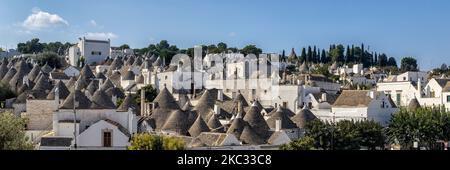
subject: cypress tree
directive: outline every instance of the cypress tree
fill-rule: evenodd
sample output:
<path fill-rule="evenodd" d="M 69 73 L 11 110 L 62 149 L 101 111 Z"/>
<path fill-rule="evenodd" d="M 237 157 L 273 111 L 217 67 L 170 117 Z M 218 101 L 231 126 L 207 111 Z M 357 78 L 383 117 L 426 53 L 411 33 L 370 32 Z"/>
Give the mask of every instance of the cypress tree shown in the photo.
<path fill-rule="evenodd" d="M 355 50 L 354 45 L 352 45 L 351 52 L 352 59 L 355 60 Z"/>
<path fill-rule="evenodd" d="M 349 45 L 347 45 L 346 54 L 346 63 L 348 63 L 352 62 L 351 54 Z"/>
<path fill-rule="evenodd" d="M 317 56 L 316 46 L 314 46 L 313 51 L 313 63 L 318 63 Z"/>
<path fill-rule="evenodd" d="M 324 49 L 322 50 L 321 59 L 322 63 L 328 63 L 328 62 L 325 50 Z"/>
<path fill-rule="evenodd" d="M 322 63 L 321 58 L 321 52 L 319 48 L 317 51 L 318 52 L 317 55 L 317 61 L 318 63 Z"/>
<path fill-rule="evenodd" d="M 308 51 L 307 56 L 308 56 L 306 61 L 309 62 L 312 60 L 312 54 L 313 56 L 311 46 L 308 46 Z"/>
<path fill-rule="evenodd" d="M 304 62 L 305 61 L 307 56 L 306 51 L 305 47 L 304 49 L 303 47 L 302 50 L 300 58 L 300 62 Z"/>
<path fill-rule="evenodd" d="M 378 66 L 378 56 L 376 52 L 375 51 L 374 61 L 374 65 Z"/>

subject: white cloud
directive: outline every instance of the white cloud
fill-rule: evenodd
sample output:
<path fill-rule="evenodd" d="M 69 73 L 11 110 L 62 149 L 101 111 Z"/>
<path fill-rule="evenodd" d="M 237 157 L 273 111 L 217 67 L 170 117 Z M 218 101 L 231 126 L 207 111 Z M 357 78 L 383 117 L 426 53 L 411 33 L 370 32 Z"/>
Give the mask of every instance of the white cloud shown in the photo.
<path fill-rule="evenodd" d="M 236 35 L 236 33 L 234 32 L 230 32 L 228 35 L 231 37 L 235 37 Z"/>
<path fill-rule="evenodd" d="M 91 26 L 96 27 L 97 27 L 97 22 L 94 20 L 90 20 L 90 22 Z"/>
<path fill-rule="evenodd" d="M 32 14 L 29 16 L 27 18 L 21 25 L 26 29 L 31 30 L 39 30 L 45 28 L 60 26 L 67 26 L 69 25 L 68 21 L 64 20 L 63 18 L 56 14 L 52 14 L 44 11 L 42 11 L 38 8 L 33 8 L 32 10 Z"/>
<path fill-rule="evenodd" d="M 85 37 L 93 39 L 102 39 L 100 40 L 113 39 L 117 38 L 119 37 L 115 34 L 111 32 L 89 32 L 85 34 Z"/>

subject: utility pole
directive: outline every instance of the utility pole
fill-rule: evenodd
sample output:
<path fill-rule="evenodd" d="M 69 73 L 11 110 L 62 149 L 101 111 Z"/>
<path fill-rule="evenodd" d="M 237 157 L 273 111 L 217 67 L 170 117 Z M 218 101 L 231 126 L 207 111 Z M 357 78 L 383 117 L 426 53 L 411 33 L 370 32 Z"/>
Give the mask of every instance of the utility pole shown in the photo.
<path fill-rule="evenodd" d="M 335 123 L 335 112 L 333 112 L 333 115 L 332 128 L 331 143 L 331 150 L 334 150 L 334 137 Z"/>
<path fill-rule="evenodd" d="M 76 94 L 77 84 L 74 85 L 74 89 L 73 94 L 74 92 L 73 99 L 73 108 L 74 118 L 73 122 L 74 126 L 74 148 L 76 151 L 77 147 L 77 133 L 76 126 L 77 122 L 76 113 L 76 107 L 77 103 L 76 98 Z M 75 78 L 75 73 L 74 76 Z"/>

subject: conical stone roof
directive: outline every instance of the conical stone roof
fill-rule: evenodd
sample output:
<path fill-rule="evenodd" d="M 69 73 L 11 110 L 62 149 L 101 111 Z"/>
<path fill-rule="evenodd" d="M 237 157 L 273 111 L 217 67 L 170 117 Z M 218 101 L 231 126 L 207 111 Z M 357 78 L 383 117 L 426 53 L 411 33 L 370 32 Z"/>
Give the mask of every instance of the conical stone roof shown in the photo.
<path fill-rule="evenodd" d="M 245 126 L 239 139 L 245 144 L 254 145 L 260 145 L 265 143 L 263 138 L 260 137 L 251 127 L 252 126 Z"/>
<path fill-rule="evenodd" d="M 281 107 L 278 107 L 276 112 L 269 117 L 270 118 L 266 120 L 267 122 L 267 123 L 271 129 L 275 129 L 276 127 L 276 122 L 277 120 L 281 120 L 281 129 L 292 129 L 297 127 L 296 125 L 285 112 L 282 111 Z"/>
<path fill-rule="evenodd" d="M 307 123 L 312 121 L 318 119 L 309 109 L 305 108 L 305 109 L 300 110 L 295 116 L 290 119 L 300 128 L 305 128 L 305 127 Z"/>
<path fill-rule="evenodd" d="M 235 135 L 235 137 L 239 139 L 245 127 L 246 126 L 248 125 L 247 122 L 245 122 L 242 118 L 238 117 L 234 119 L 231 124 L 228 130 L 227 129 L 227 134 L 231 134 Z"/>
<path fill-rule="evenodd" d="M 95 76 L 92 71 L 90 67 L 91 66 L 88 66 L 87 64 L 85 65 L 84 66 L 80 72 L 80 76 L 84 77 L 87 80 L 96 78 L 95 77 Z"/>
<path fill-rule="evenodd" d="M 137 112 L 139 107 L 135 101 L 132 95 L 131 94 L 127 94 L 125 98 L 122 103 L 117 109 L 118 111 L 127 112 L 130 107 L 131 109 L 136 111 Z M 139 112 L 138 115 L 140 114 Z"/>
<path fill-rule="evenodd" d="M 60 108 L 61 109 L 73 109 L 74 103 L 74 95 L 78 104 L 76 106 L 77 109 L 89 109 L 91 105 L 91 101 L 79 90 L 74 90 L 76 91 L 72 91 L 69 95 L 64 101 Z"/>
<path fill-rule="evenodd" d="M 176 132 L 179 134 L 183 135 L 187 135 L 188 131 L 190 127 L 187 123 L 188 115 L 187 113 L 180 110 L 174 110 L 169 117 L 162 128 L 162 130 L 166 130 Z"/>
<path fill-rule="evenodd" d="M 408 106 L 408 109 L 413 111 L 416 110 L 421 107 L 420 103 L 418 102 L 417 98 L 415 98 L 411 100 Z"/>
<path fill-rule="evenodd" d="M 116 107 L 114 103 L 112 102 L 111 98 L 109 98 L 103 90 L 97 90 L 94 94 L 92 98 L 92 103 L 90 108 L 93 109 L 116 109 Z"/>
<path fill-rule="evenodd" d="M 181 108 L 179 106 L 178 104 L 175 100 L 171 93 L 170 93 L 166 87 L 164 87 L 157 96 L 154 101 L 157 105 L 158 108 L 167 109 L 177 110 Z"/>
<path fill-rule="evenodd" d="M 205 122 L 202 118 L 201 116 L 198 116 L 196 120 L 192 126 L 190 127 L 189 132 L 190 136 L 195 137 L 199 136 L 202 132 L 209 132 L 210 130 L 206 123 Z"/>
<path fill-rule="evenodd" d="M 226 132 L 224 131 L 224 127 L 221 123 L 216 114 L 212 114 L 212 115 L 209 120 L 207 124 L 209 128 L 210 128 L 212 132 L 222 133 Z"/>
<path fill-rule="evenodd" d="M 58 88 L 59 98 L 61 99 L 65 99 L 69 96 L 70 92 L 63 82 L 60 80 L 54 87 L 47 96 L 47 99 L 50 100 L 54 100 L 55 98 L 55 92 L 56 88 Z"/>
<path fill-rule="evenodd" d="M 263 137 L 267 137 L 268 132 L 270 129 L 267 123 L 261 113 L 261 110 L 258 108 L 256 103 L 254 103 L 250 108 L 246 114 L 244 118 L 244 121 L 248 122 L 248 123 L 252 128 L 258 135 Z"/>

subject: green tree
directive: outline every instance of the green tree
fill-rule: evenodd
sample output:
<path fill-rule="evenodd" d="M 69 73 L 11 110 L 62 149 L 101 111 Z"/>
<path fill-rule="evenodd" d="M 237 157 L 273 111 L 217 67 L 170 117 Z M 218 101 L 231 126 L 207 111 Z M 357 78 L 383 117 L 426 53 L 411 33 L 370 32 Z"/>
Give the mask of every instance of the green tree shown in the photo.
<path fill-rule="evenodd" d="M 323 122 L 319 120 L 316 120 L 311 122 L 307 123 L 305 130 L 305 135 L 314 139 L 314 144 L 315 148 L 326 150 L 331 150 L 332 148 L 332 140 L 333 136 L 332 132 L 333 132 L 332 128 L 334 128 L 327 122 Z"/>
<path fill-rule="evenodd" d="M 128 44 L 124 44 L 119 47 L 121 50 L 127 49 L 130 49 L 130 46 Z"/>
<path fill-rule="evenodd" d="M 239 51 L 245 55 L 245 56 L 249 54 L 253 54 L 257 56 L 262 53 L 262 49 L 258 48 L 254 45 L 248 45 L 246 46 L 242 49 Z"/>
<path fill-rule="evenodd" d="M 145 94 L 145 101 L 147 102 L 151 102 L 155 99 L 158 94 L 156 89 L 151 85 L 146 85 L 148 86 L 145 86 L 138 90 L 135 96 L 135 100 L 138 105 L 140 105 L 141 101 L 140 102 L 141 90 L 144 90 Z"/>
<path fill-rule="evenodd" d="M 162 40 L 157 44 L 150 44 L 147 48 L 147 50 L 143 50 L 151 53 L 149 54 L 153 54 L 158 55 L 166 60 L 166 64 L 170 63 L 171 60 L 173 56 L 179 53 L 179 49 L 174 45 L 170 45 L 167 40 Z"/>
<path fill-rule="evenodd" d="M 306 61 L 307 57 L 306 50 L 305 48 L 302 48 L 302 51 L 300 57 L 300 62 L 302 62 L 302 63 Z"/>
<path fill-rule="evenodd" d="M 450 136 L 448 133 L 450 129 L 450 123 L 448 123 L 449 117 L 450 114 L 443 108 L 435 107 L 433 108 L 421 108 L 414 110 L 401 109 L 399 113 L 393 115 L 392 117 L 386 133 L 389 141 L 392 143 L 399 144 L 402 149 L 413 149 L 413 143 L 418 141 L 419 147 L 424 147 L 428 149 L 437 149 L 438 145 L 437 141 L 441 140 L 448 141 Z"/>
<path fill-rule="evenodd" d="M 397 67 L 397 63 L 395 58 L 394 57 L 390 57 L 387 62 L 387 64 L 388 66 Z"/>
<path fill-rule="evenodd" d="M 307 123 L 305 131 L 305 136 L 311 137 L 314 141 L 314 145 L 316 149 L 331 150 L 357 150 L 363 147 L 373 150 L 379 148 L 383 148 L 385 141 L 384 132 L 383 127 L 379 124 L 375 122 L 371 121 L 357 121 L 357 122 L 345 120 L 334 123 L 324 122 L 318 120 Z"/>
<path fill-rule="evenodd" d="M 37 55 L 36 55 L 35 59 L 39 65 L 43 66 L 43 65 L 47 64 L 53 68 L 60 68 L 64 66 L 65 64 L 65 60 L 61 57 L 60 57 L 54 52 L 43 52 L 45 53 L 41 53 Z"/>
<path fill-rule="evenodd" d="M 313 53 L 311 47 L 312 46 L 308 46 L 307 56 L 306 61 L 309 62 L 313 62 Z"/>
<path fill-rule="evenodd" d="M 344 53 L 345 49 L 343 45 L 340 45 L 336 46 L 337 47 L 331 49 L 329 53 L 330 57 L 332 58 L 332 62 L 334 62 L 343 63 L 344 61 Z"/>
<path fill-rule="evenodd" d="M 378 147 L 383 148 L 386 142 L 386 138 L 384 134 L 384 129 L 380 124 L 373 121 L 360 121 L 355 123 L 358 125 L 356 125 L 358 133 L 360 137 L 360 139 L 359 143 L 362 147 L 366 147 L 370 150 L 376 150 L 377 148 Z"/>
<path fill-rule="evenodd" d="M 331 77 L 332 76 L 329 71 L 328 68 L 329 66 L 327 65 L 323 65 L 325 66 L 317 67 L 311 72 L 314 74 L 319 74 L 323 75 L 327 77 Z"/>
<path fill-rule="evenodd" d="M 346 55 L 346 63 L 354 62 L 353 61 L 351 54 L 350 48 L 347 44 Z"/>
<path fill-rule="evenodd" d="M 185 145 L 183 140 L 179 138 L 175 137 L 170 137 L 154 135 L 146 133 L 142 133 L 144 134 L 138 134 L 133 136 L 131 141 L 131 145 L 128 148 L 128 150 L 183 150 L 185 149 Z"/>
<path fill-rule="evenodd" d="M 314 139 L 308 136 L 301 138 L 300 139 L 281 146 L 280 145 L 280 150 L 316 150 L 314 143 Z"/>
<path fill-rule="evenodd" d="M 4 103 L 6 99 L 10 99 L 16 97 L 16 95 L 13 91 L 12 92 L 10 87 L 9 84 L 5 83 L 0 83 L 0 102 L 2 102 L 2 104 L 1 108 L 5 107 L 4 106 L 3 102 Z"/>
<path fill-rule="evenodd" d="M 26 119 L 20 118 L 8 112 L 4 112 L 6 113 L 0 113 L 0 150 L 29 150 L 33 149 L 33 145 L 30 143 L 25 135 L 25 131 Z"/>
<path fill-rule="evenodd" d="M 220 53 L 225 52 L 227 52 L 228 48 L 227 49 L 227 44 L 222 42 L 221 42 L 217 44 L 217 47 Z"/>
<path fill-rule="evenodd" d="M 19 43 L 17 47 L 17 50 L 22 53 L 26 54 L 33 53 L 38 53 L 43 52 L 44 49 L 44 45 L 38 41 L 41 41 L 37 38 L 35 38 L 31 40 L 26 42 L 27 43 Z"/>
<path fill-rule="evenodd" d="M 360 146 L 359 141 L 362 139 L 357 130 L 357 126 L 354 121 L 344 120 L 345 121 L 340 121 L 335 124 L 330 125 L 334 127 L 333 128 L 332 134 L 334 131 L 333 142 L 333 146 L 334 150 L 356 150 L 360 149 Z"/>
<path fill-rule="evenodd" d="M 321 62 L 325 64 L 329 62 L 328 58 L 327 57 L 326 51 L 323 49 L 322 48 L 321 58 Z"/>
<path fill-rule="evenodd" d="M 403 58 L 402 58 L 401 62 L 401 66 L 400 70 L 404 72 L 409 71 L 418 71 L 419 69 L 418 70 L 417 60 L 415 58 L 411 57 L 405 57 Z"/>
<path fill-rule="evenodd" d="M 387 54 L 382 53 L 384 54 L 380 54 L 378 57 L 378 66 L 383 67 L 387 66 L 388 59 L 386 55 Z"/>

